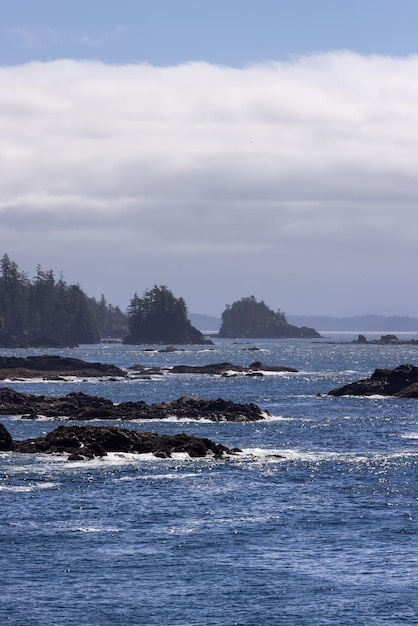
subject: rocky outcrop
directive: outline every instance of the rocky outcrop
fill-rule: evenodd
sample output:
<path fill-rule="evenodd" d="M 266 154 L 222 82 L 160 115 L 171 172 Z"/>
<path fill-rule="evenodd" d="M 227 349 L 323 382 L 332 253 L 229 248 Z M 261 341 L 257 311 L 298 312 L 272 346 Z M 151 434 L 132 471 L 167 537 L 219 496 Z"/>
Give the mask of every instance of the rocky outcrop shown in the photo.
<path fill-rule="evenodd" d="M 10 434 L 7 430 L 4 425 L 0 423 L 0 451 L 10 451 L 14 450 L 14 443 Z"/>
<path fill-rule="evenodd" d="M 401 398 L 418 398 L 418 367 L 410 364 L 405 364 L 392 369 L 376 369 L 372 375 L 366 379 L 362 379 L 346 385 L 342 387 L 331 390 L 327 395 L 338 396 L 352 395 L 357 396 L 367 396 L 376 395 L 391 396 Z"/>
<path fill-rule="evenodd" d="M 126 377 L 126 372 L 113 365 L 94 362 L 88 362 L 80 359 L 65 357 L 54 355 L 39 355 L 41 356 L 17 357 L 0 357 L 0 379 L 33 378 L 33 377 L 52 378 L 64 376 L 101 377 L 105 376 L 114 377 Z"/>
<path fill-rule="evenodd" d="M 128 370 L 135 372 L 141 376 L 146 375 L 156 375 L 168 373 L 181 374 L 195 374 L 214 375 L 227 376 L 233 374 L 242 373 L 250 376 L 256 374 L 261 375 L 265 372 L 291 372 L 295 373 L 299 370 L 291 367 L 283 366 L 267 365 L 258 361 L 247 366 L 235 365 L 228 362 L 217 363 L 200 366 L 182 365 L 178 365 L 171 367 L 161 367 L 138 365 L 131 366 Z"/>
<path fill-rule="evenodd" d="M 161 435 L 151 432 L 141 432 L 113 426 L 61 426 L 43 437 L 33 438 L 14 442 L 4 426 L 0 423 L 0 446 L 4 440 L 8 446 L 1 449 L 24 453 L 68 454 L 68 460 L 83 460 L 106 456 L 108 452 L 138 453 L 137 454 L 151 453 L 160 458 L 170 458 L 173 453 L 186 453 L 193 458 L 212 456 L 219 459 L 226 454 L 234 454 L 241 451 L 237 448 L 232 449 L 206 438 L 201 438 L 183 433 L 171 435 Z"/>
<path fill-rule="evenodd" d="M 258 361 L 246 366 L 241 366 L 232 364 L 227 362 L 200 366 L 192 366 L 182 365 L 174 366 L 170 371 L 173 373 L 191 373 L 224 375 L 231 372 L 251 374 L 254 372 L 260 373 L 265 372 L 295 372 L 299 371 L 291 367 L 281 366 L 269 366 Z"/>
<path fill-rule="evenodd" d="M 2 388 L 0 392 L 0 415 L 21 415 L 29 419 L 33 419 L 40 415 L 52 418 L 60 417 L 80 421 L 95 419 L 106 420 L 154 420 L 163 419 L 174 416 L 178 419 L 208 419 L 212 421 L 225 421 L 244 422 L 262 420 L 267 415 L 256 405 L 251 403 L 243 404 L 220 398 L 213 400 L 207 400 L 196 398 L 183 397 L 173 401 L 152 404 L 148 405 L 143 401 L 115 404 L 109 399 L 88 395 L 81 392 L 73 392 L 61 397 L 51 397 L 21 393 L 9 388 Z"/>
<path fill-rule="evenodd" d="M 321 336 L 315 329 L 304 327 L 299 328 L 287 322 L 285 315 L 281 310 L 276 312 L 269 308 L 263 301 L 257 302 L 254 296 L 250 296 L 235 302 L 231 305 L 228 305 L 222 314 L 222 321 L 218 336 L 222 338 L 264 338 L 268 339 L 281 338 L 321 338 Z"/>
<path fill-rule="evenodd" d="M 392 334 L 383 335 L 378 339 L 367 339 L 364 335 L 360 334 L 357 339 L 352 342 L 356 344 L 387 345 L 418 345 L 418 340 L 414 339 L 403 340 L 399 339 L 396 335 Z"/>

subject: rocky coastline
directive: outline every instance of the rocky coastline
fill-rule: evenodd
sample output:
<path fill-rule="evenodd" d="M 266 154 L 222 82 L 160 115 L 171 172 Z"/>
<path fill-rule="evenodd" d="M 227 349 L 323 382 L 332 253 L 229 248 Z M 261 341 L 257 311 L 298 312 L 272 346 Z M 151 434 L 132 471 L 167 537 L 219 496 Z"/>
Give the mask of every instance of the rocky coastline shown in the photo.
<path fill-rule="evenodd" d="M 357 339 L 352 341 L 351 343 L 365 345 L 363 344 L 372 345 L 418 345 L 418 339 L 408 339 L 404 340 L 400 339 L 394 334 L 381 335 L 380 339 L 367 339 L 364 335 L 360 334 Z"/>
<path fill-rule="evenodd" d="M 126 377 L 125 371 L 113 365 L 94 362 L 88 362 L 80 359 L 65 357 L 54 355 L 39 355 L 41 356 L 13 357 L 0 356 L 0 380 L 8 379 L 27 378 L 34 378 L 38 377 L 48 379 L 52 379 L 63 376 L 98 377 Z"/>
<path fill-rule="evenodd" d="M 227 362 L 209 364 L 201 366 L 179 365 L 171 367 L 159 367 L 139 365 L 135 365 L 128 368 L 129 371 L 134 372 L 138 375 L 142 376 L 147 375 L 156 375 L 168 373 L 177 374 L 196 374 L 225 376 L 232 376 L 238 374 L 244 374 L 250 376 L 262 376 L 264 372 L 277 373 L 286 372 L 295 373 L 299 371 L 293 367 L 281 366 L 267 365 L 258 361 L 247 366 L 235 365 L 231 363 Z"/>
<path fill-rule="evenodd" d="M 347 395 L 362 396 L 380 395 L 401 398 L 418 398 L 418 367 L 411 364 L 404 364 L 392 369 L 376 369 L 369 378 L 359 380 L 329 391 L 327 395 L 336 396 L 343 396 Z"/>
<path fill-rule="evenodd" d="M 260 409 L 257 405 L 250 403 L 242 404 L 220 398 L 209 400 L 193 397 L 182 397 L 177 400 L 159 403 L 147 404 L 143 401 L 114 404 L 110 399 L 85 394 L 81 392 L 73 392 L 61 397 L 52 397 L 22 393 L 6 387 L 0 390 L 0 415 L 19 415 L 27 419 L 35 419 L 41 416 L 79 421 L 94 420 L 158 420 L 175 417 L 179 420 L 186 419 L 191 419 L 195 420 L 204 419 L 216 422 L 226 421 L 239 422 L 247 422 L 263 420 L 268 414 Z"/>
<path fill-rule="evenodd" d="M 125 370 L 113 365 L 54 355 L 39 355 L 41 356 L 17 357 L 0 357 L 0 380 L 14 380 L 32 378 L 41 378 L 47 380 L 52 380 L 70 376 L 74 376 L 87 378 L 92 377 L 126 378 L 127 376 L 145 378 L 153 375 L 178 374 L 198 374 L 228 376 L 240 374 L 251 376 L 261 376 L 266 372 L 298 372 L 294 367 L 267 365 L 258 361 L 246 366 L 236 365 L 228 362 L 216 363 L 200 366 L 181 365 L 169 366 L 148 366 L 139 364 L 130 366 Z"/>
<path fill-rule="evenodd" d="M 98 457 L 105 457 L 109 453 L 124 453 L 145 454 L 150 453 L 159 458 L 169 458 L 175 453 L 186 453 L 192 458 L 201 458 L 209 456 L 219 459 L 227 455 L 232 455 L 242 451 L 237 448 L 231 448 L 206 438 L 201 438 L 183 433 L 171 435 L 162 435 L 152 432 L 141 432 L 113 426 L 61 426 L 44 436 L 22 440 L 14 440 L 3 424 L 0 424 L 0 451 L 5 451 L 29 454 L 67 454 L 70 461 L 89 460 Z"/>

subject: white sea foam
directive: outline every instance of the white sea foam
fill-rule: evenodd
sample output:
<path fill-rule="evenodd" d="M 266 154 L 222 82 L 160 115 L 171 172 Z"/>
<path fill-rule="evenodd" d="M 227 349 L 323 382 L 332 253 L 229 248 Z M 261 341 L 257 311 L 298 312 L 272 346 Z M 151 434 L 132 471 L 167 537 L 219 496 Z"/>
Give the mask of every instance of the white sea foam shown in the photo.
<path fill-rule="evenodd" d="M 312 451 L 287 448 L 274 448 L 270 449 L 262 448 L 243 448 L 242 453 L 237 456 L 240 460 L 247 459 L 261 461 L 305 461 L 316 462 L 324 460 L 328 460 L 342 456 L 340 453 L 324 451 Z"/>
<path fill-rule="evenodd" d="M 293 418 L 284 417 L 280 415 L 270 415 L 263 412 L 263 419 L 259 421 L 273 422 L 280 421 L 292 421 L 295 419 Z"/>
<path fill-rule="evenodd" d="M 28 485 L 0 485 L 0 491 L 14 492 L 18 493 L 31 492 L 42 490 L 56 488 L 60 483 L 50 482 L 45 482 L 43 483 L 35 483 Z"/>
<path fill-rule="evenodd" d="M 114 482 L 130 482 L 140 480 L 149 481 L 172 480 L 196 479 L 199 475 L 194 472 L 184 472 L 178 471 L 178 472 L 159 474 L 145 475 L 141 474 L 133 476 L 123 476 L 119 478 L 116 478 Z"/>
<path fill-rule="evenodd" d="M 123 528 L 113 527 L 98 527 L 92 526 L 80 527 L 74 526 L 76 527 L 71 527 L 64 529 L 70 532 L 91 533 L 116 533 L 123 532 Z"/>
<path fill-rule="evenodd" d="M 8 378 L 2 379 L 2 383 L 13 384 L 53 384 L 82 383 L 91 383 L 106 382 L 115 380 L 126 381 L 125 377 L 108 376 L 100 377 L 85 377 L 60 375 L 55 378 L 40 377 L 22 378 Z"/>
<path fill-rule="evenodd" d="M 204 423 L 209 423 L 207 424 L 213 423 L 213 421 L 209 419 L 205 418 L 197 418 L 199 419 L 194 418 L 178 417 L 176 415 L 172 415 L 167 417 L 160 420 L 152 420 L 153 421 L 169 422 L 174 423 L 172 422 L 179 423 L 177 422 L 184 423 L 191 423 L 195 422 Z M 144 421 L 148 421 L 149 423 L 150 420 L 142 420 Z"/>

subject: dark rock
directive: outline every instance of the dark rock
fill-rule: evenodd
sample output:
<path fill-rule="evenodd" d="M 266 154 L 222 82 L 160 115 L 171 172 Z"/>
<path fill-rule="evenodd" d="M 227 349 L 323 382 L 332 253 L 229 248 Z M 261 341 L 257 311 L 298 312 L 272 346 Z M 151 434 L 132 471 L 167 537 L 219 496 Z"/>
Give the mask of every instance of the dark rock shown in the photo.
<path fill-rule="evenodd" d="M 63 357 L 55 355 L 42 355 L 40 356 L 18 357 L 0 357 L 0 379 L 11 378 L 19 378 L 38 377 L 49 378 L 73 375 L 77 376 L 94 377 L 102 376 L 125 377 L 126 373 L 119 368 L 113 365 L 94 362 L 94 363 L 75 358 Z"/>
<path fill-rule="evenodd" d="M 152 453 L 161 458 L 169 458 L 173 453 L 180 452 L 186 453 L 193 458 L 199 458 L 209 455 L 220 458 L 227 454 L 235 454 L 240 450 L 236 448 L 232 449 L 206 438 L 200 438 L 183 433 L 172 435 L 162 435 L 152 432 L 140 432 L 112 426 L 61 426 L 45 436 L 13 442 L 5 427 L 2 439 L 7 440 L 8 450 L 24 453 L 69 454 L 69 460 L 81 460 L 106 456 L 108 452 L 118 452 L 143 454 Z M 2 432 L 0 428 L 0 437 Z"/>
<path fill-rule="evenodd" d="M 8 388 L 2 388 L 0 392 L 0 415 L 23 415 L 27 418 L 43 415 L 50 417 L 63 417 L 75 420 L 89 420 L 93 419 L 108 420 L 155 420 L 175 416 L 179 419 L 199 419 L 203 418 L 215 421 L 235 421 L 240 422 L 261 420 L 266 416 L 257 405 L 251 403 L 241 404 L 220 398 L 215 400 L 207 400 L 183 397 L 173 401 L 148 405 L 142 401 L 115 404 L 109 399 L 88 395 L 81 392 L 73 392 L 61 397 L 49 397 L 20 393 Z"/>
<path fill-rule="evenodd" d="M 47 337 L 42 337 L 25 339 L 21 337 L 14 336 L 3 330 L 0 330 L 0 347 L 5 348 L 28 348 L 32 347 L 39 348 L 64 348 L 68 347 L 71 348 L 78 347 L 73 343 L 63 343 Z"/>
<path fill-rule="evenodd" d="M 7 430 L 4 425 L 0 423 L 0 451 L 13 451 L 15 447 L 12 438 L 10 434 Z"/>
<path fill-rule="evenodd" d="M 185 351 L 182 349 L 180 349 L 173 346 L 166 346 L 165 348 L 158 350 L 159 352 L 164 353 L 170 353 L 180 351 Z"/>
<path fill-rule="evenodd" d="M 399 339 L 396 335 L 392 334 L 383 335 L 378 339 L 373 339 L 367 340 L 364 335 L 358 335 L 357 339 L 352 341 L 352 343 L 357 344 L 361 344 L 384 345 L 418 345 L 418 340 L 414 339 L 409 339 L 405 340 Z"/>
<path fill-rule="evenodd" d="M 144 366 L 139 364 L 131 366 L 128 369 L 135 372 L 140 376 L 163 375 L 168 373 L 179 374 L 199 374 L 224 376 L 232 372 L 238 373 L 269 372 L 297 372 L 298 370 L 292 367 L 282 366 L 267 365 L 257 361 L 247 366 L 235 365 L 228 362 L 209 364 L 200 366 L 184 365 L 178 365 L 171 367 Z"/>
<path fill-rule="evenodd" d="M 342 387 L 331 390 L 327 395 L 340 396 L 348 395 L 363 396 L 378 395 L 409 398 L 418 398 L 418 367 L 410 364 L 405 364 L 397 367 L 392 370 L 388 369 L 376 369 L 372 375 L 366 379 L 362 379 L 346 385 Z"/>
<path fill-rule="evenodd" d="M 224 374 L 228 372 L 249 373 L 266 371 L 271 372 L 295 372 L 299 371 L 291 367 L 279 366 L 269 366 L 258 361 L 246 366 L 235 365 L 228 362 L 204 365 L 205 366 L 193 366 L 183 365 L 175 366 L 168 371 L 175 373 L 192 373 L 218 375 Z"/>
<path fill-rule="evenodd" d="M 363 344 L 367 343 L 367 340 L 365 336 L 361 334 L 359 334 L 357 340 L 356 340 L 352 343 L 359 343 Z"/>

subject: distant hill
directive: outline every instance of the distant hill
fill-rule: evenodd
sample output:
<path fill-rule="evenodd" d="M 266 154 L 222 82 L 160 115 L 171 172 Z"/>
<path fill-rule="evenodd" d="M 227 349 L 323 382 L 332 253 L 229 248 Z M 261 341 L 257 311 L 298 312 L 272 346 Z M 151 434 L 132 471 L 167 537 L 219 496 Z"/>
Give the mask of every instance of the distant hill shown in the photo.
<path fill-rule="evenodd" d="M 371 314 L 367 315 L 337 318 L 326 316 L 314 316 L 288 315 L 287 318 L 290 323 L 300 326 L 308 326 L 313 327 L 319 331 L 347 331 L 392 332 L 396 331 L 413 332 L 418 332 L 418 318 L 413 318 L 405 316 L 386 316 Z"/>
<path fill-rule="evenodd" d="M 193 325 L 200 331 L 213 331 L 218 332 L 220 328 L 221 323 L 221 319 L 216 317 L 202 314 L 193 313 L 189 313 L 188 317 Z"/>
<path fill-rule="evenodd" d="M 418 318 L 414 318 L 406 316 L 386 316 L 370 314 L 361 316 L 343 317 L 339 318 L 330 316 L 318 316 L 286 315 L 288 322 L 297 326 L 303 326 L 312 327 L 319 331 L 348 331 L 359 332 L 363 331 L 374 332 L 393 332 L 397 331 L 412 332 L 418 332 Z M 190 313 L 189 318 L 194 326 L 201 331 L 210 331 L 215 332 L 219 331 L 221 323 L 221 319 L 214 316 L 194 313 Z"/>

